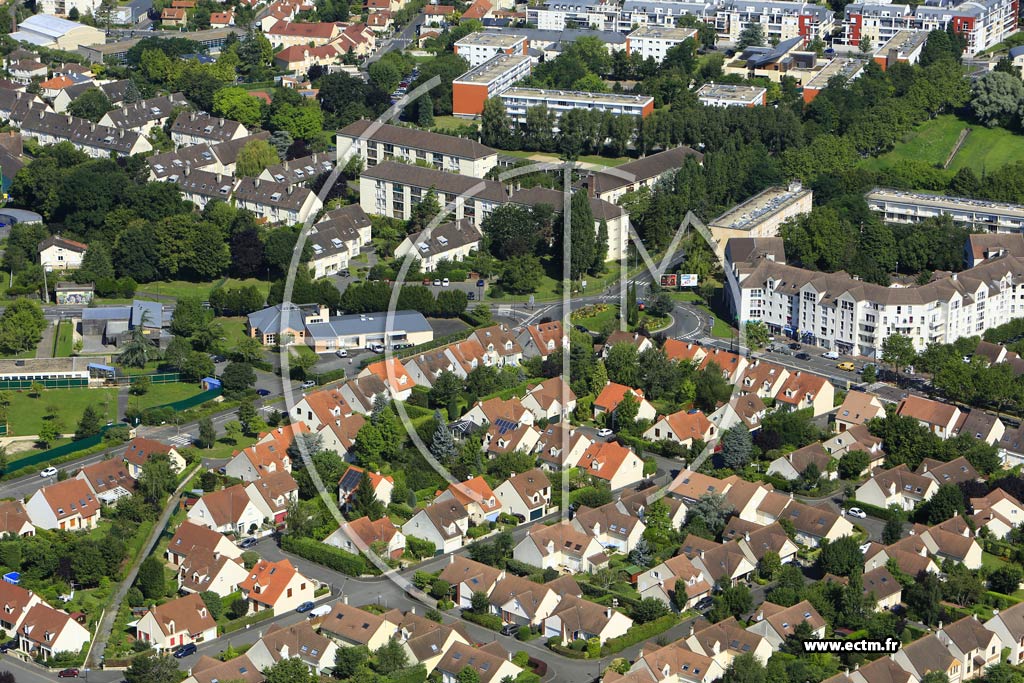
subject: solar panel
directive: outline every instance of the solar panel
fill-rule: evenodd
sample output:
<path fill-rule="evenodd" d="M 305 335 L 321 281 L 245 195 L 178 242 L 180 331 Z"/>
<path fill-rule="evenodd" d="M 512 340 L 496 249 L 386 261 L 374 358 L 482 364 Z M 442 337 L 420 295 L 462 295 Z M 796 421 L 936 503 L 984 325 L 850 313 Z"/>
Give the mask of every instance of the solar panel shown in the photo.
<path fill-rule="evenodd" d="M 498 418 L 495 423 L 499 430 L 499 433 L 503 435 L 504 434 L 509 431 L 513 431 L 518 427 L 518 423 L 502 418 Z"/>
<path fill-rule="evenodd" d="M 362 477 L 362 472 L 351 469 L 350 468 L 343 476 L 341 484 L 342 489 L 348 491 L 354 491 Z"/>

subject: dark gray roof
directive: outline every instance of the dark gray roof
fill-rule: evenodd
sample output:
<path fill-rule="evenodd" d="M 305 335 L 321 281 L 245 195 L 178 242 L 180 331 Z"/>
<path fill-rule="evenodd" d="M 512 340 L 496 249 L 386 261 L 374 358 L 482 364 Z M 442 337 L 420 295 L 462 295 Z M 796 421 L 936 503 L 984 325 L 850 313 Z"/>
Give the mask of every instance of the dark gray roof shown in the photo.
<path fill-rule="evenodd" d="M 596 172 L 585 181 L 591 184 L 595 192 L 599 194 L 623 187 L 632 183 L 650 180 L 670 171 L 680 168 L 687 157 L 693 157 L 701 164 L 704 155 L 686 146 L 680 146 L 617 166 L 619 173 L 611 172 Z M 622 177 L 623 172 L 634 178 Z"/>
<path fill-rule="evenodd" d="M 333 317 L 328 322 L 314 323 L 307 326 L 307 334 L 314 339 L 332 339 L 340 336 L 363 335 L 404 332 L 417 332 L 432 331 L 431 326 L 423 315 L 415 311 L 395 311 L 391 326 L 387 325 L 388 314 L 383 312 L 363 315 L 349 315 Z"/>
<path fill-rule="evenodd" d="M 557 190 L 540 187 L 535 187 L 530 189 L 520 190 L 510 196 L 510 202 L 527 206 L 549 205 L 557 212 L 561 212 L 564 205 L 563 193 Z M 592 213 L 596 221 L 618 218 L 623 213 L 623 209 L 614 204 L 592 196 L 589 201 Z"/>
<path fill-rule="evenodd" d="M 146 317 L 145 325 L 149 327 L 162 327 L 170 321 L 170 314 L 165 315 L 162 304 L 150 301 L 134 300 L 132 304 L 131 322 L 133 326 L 138 326 L 143 324 L 143 318 Z"/>
<path fill-rule="evenodd" d="M 131 307 L 125 306 L 107 306 L 109 307 L 83 308 L 81 312 L 81 316 L 83 320 L 122 320 L 127 321 L 130 319 L 132 311 Z"/>
<path fill-rule="evenodd" d="M 1022 55 L 1024 55 L 1024 45 L 1020 45 L 1022 46 L 1017 46 L 1010 49 L 1009 54 L 1010 58 L 1012 59 Z"/>
<path fill-rule="evenodd" d="M 199 114 L 195 112 L 182 112 L 174 121 L 171 128 L 171 133 L 189 135 L 212 141 L 224 141 L 233 139 L 238 131 L 245 128 L 241 123 L 228 119 Z"/>
<path fill-rule="evenodd" d="M 471 139 L 446 135 L 382 123 L 368 138 L 373 141 L 395 144 L 407 147 L 440 153 L 461 158 L 478 159 L 498 153 L 494 150 Z M 338 136 L 356 139 L 366 135 L 373 122 L 363 119 L 350 124 L 338 132 Z"/>
<path fill-rule="evenodd" d="M 365 170 L 360 177 L 398 183 L 426 190 L 432 188 L 439 192 L 454 195 L 471 196 L 481 200 L 502 204 L 508 201 L 508 196 L 502 184 L 496 181 L 475 178 L 463 175 L 450 173 L 413 165 L 389 161 L 385 161 Z"/>
<path fill-rule="evenodd" d="M 184 193 L 199 195 L 228 202 L 231 197 L 232 190 L 235 184 L 235 179 L 231 176 L 198 169 L 187 168 L 180 172 L 169 176 L 167 180 L 176 183 Z"/>
<path fill-rule="evenodd" d="M 434 255 L 440 255 L 452 250 L 471 244 L 479 244 L 482 236 L 480 232 L 471 221 L 465 219 L 456 221 L 446 222 L 436 226 L 431 231 L 429 237 L 426 236 L 426 230 L 409 235 L 405 238 L 411 241 L 414 255 L 424 258 Z"/>
<path fill-rule="evenodd" d="M 751 55 L 748 59 L 748 65 L 752 67 L 758 67 L 775 62 L 784 56 L 798 45 L 802 43 L 804 39 L 801 35 L 781 42 L 773 48 L 768 49 L 763 52 L 757 52 Z"/>
<path fill-rule="evenodd" d="M 245 145 L 254 140 L 265 140 L 269 139 L 270 135 L 269 131 L 262 131 L 257 133 L 231 140 L 225 141 L 212 145 L 211 149 L 213 153 L 220 162 L 225 165 L 235 164 L 238 155 Z"/>
<path fill-rule="evenodd" d="M 349 249 L 349 243 L 359 240 L 358 227 L 369 227 L 370 223 L 369 219 L 358 205 L 352 205 L 362 214 L 361 218 L 351 212 L 347 212 L 339 217 L 320 221 L 311 227 L 306 240 L 312 245 L 314 259 L 324 258 Z M 352 207 L 343 207 L 347 209 Z"/>
<path fill-rule="evenodd" d="M 21 123 L 21 130 L 28 135 L 44 134 L 68 141 L 78 145 L 103 149 L 123 154 L 129 154 L 141 136 L 135 131 L 119 130 L 111 127 L 95 124 L 88 120 L 71 116 L 41 111 L 25 118 Z"/>
<path fill-rule="evenodd" d="M 217 163 L 217 159 L 210 145 L 203 142 L 202 144 L 183 147 L 176 151 L 166 152 L 148 157 L 147 161 L 154 176 L 158 179 L 163 179 L 173 175 L 181 175 L 188 168 L 196 169 Z"/>
<path fill-rule="evenodd" d="M 159 120 L 168 117 L 175 107 L 188 105 L 185 97 L 180 92 L 143 100 L 130 104 L 125 104 L 120 108 L 107 113 L 113 127 L 129 129 L 140 127 L 150 122 Z"/>
<path fill-rule="evenodd" d="M 307 183 L 324 173 L 329 173 L 334 167 L 334 158 L 332 154 L 324 153 L 315 153 L 308 156 L 283 162 L 269 167 L 265 170 L 278 182 L 291 185 Z"/>
<path fill-rule="evenodd" d="M 248 314 L 248 325 L 250 329 L 258 330 L 263 334 L 279 334 L 285 330 L 302 330 L 304 326 L 304 320 L 305 316 L 320 309 L 314 304 L 279 304 Z"/>

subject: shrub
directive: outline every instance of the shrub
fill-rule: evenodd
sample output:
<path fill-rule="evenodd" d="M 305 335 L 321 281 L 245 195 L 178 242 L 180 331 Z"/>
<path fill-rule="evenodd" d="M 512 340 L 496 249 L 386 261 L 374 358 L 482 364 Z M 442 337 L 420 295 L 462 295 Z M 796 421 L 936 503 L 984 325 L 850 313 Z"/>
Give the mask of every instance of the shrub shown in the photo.
<path fill-rule="evenodd" d="M 622 636 L 608 640 L 601 649 L 602 656 L 616 653 L 626 648 L 659 635 L 676 624 L 680 618 L 678 614 L 669 614 L 644 624 L 635 624 Z"/>
<path fill-rule="evenodd" d="M 436 550 L 434 543 L 411 536 L 406 536 L 406 553 L 416 559 L 421 559 L 433 556 Z"/>
<path fill-rule="evenodd" d="M 462 610 L 462 617 L 467 620 L 494 631 L 500 631 L 503 625 L 502 619 L 497 615 L 488 613 L 484 614 L 480 614 L 474 613 L 468 610 Z"/>
<path fill-rule="evenodd" d="M 281 545 L 282 549 L 314 562 L 318 563 L 351 576 L 359 576 L 372 573 L 377 574 L 376 568 L 366 562 L 365 558 L 322 543 L 314 539 L 308 538 L 301 538 L 290 535 L 284 535 L 281 539 Z"/>
<path fill-rule="evenodd" d="M 476 539 L 486 535 L 490 532 L 490 527 L 482 525 L 472 527 L 468 528 L 466 535 L 472 539 Z"/>

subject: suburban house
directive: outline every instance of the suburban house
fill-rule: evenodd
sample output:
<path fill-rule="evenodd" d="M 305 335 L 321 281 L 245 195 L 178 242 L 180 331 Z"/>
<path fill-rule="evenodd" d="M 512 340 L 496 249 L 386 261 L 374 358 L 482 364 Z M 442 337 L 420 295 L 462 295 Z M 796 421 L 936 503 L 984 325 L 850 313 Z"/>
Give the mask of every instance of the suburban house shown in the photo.
<path fill-rule="evenodd" d="M 514 574 L 507 574 L 496 583 L 488 597 L 491 612 L 501 617 L 503 623 L 539 628 L 559 603 L 559 595 L 545 584 L 539 584 Z"/>
<path fill-rule="evenodd" d="M 476 341 L 484 350 L 485 356 L 488 360 L 487 364 L 496 367 L 502 367 L 507 364 L 518 365 L 524 355 L 522 349 L 513 330 L 502 324 L 479 329 L 471 333 L 467 339 Z"/>
<path fill-rule="evenodd" d="M 34 527 L 48 529 L 75 530 L 95 528 L 101 518 L 100 503 L 84 480 L 73 478 L 42 487 L 35 492 L 25 504 L 25 510 Z"/>
<path fill-rule="evenodd" d="M 756 561 L 749 557 L 737 540 L 722 544 L 688 535 L 684 542 L 682 552 L 689 558 L 694 567 L 700 571 L 705 581 L 712 586 L 728 586 L 744 580 L 756 569 Z"/>
<path fill-rule="evenodd" d="M 454 590 L 453 599 L 457 607 L 464 609 L 470 608 L 472 595 L 478 592 L 490 595 L 499 581 L 506 577 L 504 571 L 453 553 L 449 558 L 449 562 L 439 574 L 439 578 L 451 585 Z"/>
<path fill-rule="evenodd" d="M 457 640 L 445 653 L 436 666 L 441 675 L 441 683 L 458 683 L 460 672 L 467 667 L 476 671 L 480 683 L 497 683 L 507 678 L 515 679 L 523 670 L 513 663 L 503 645 L 496 641 L 483 646 L 475 647 Z"/>
<path fill-rule="evenodd" d="M 705 351 L 705 355 L 698 365 L 698 370 L 704 370 L 713 365 L 719 369 L 726 380 L 731 384 L 738 384 L 748 364 L 747 359 L 741 355 L 720 349 L 714 348 Z"/>
<path fill-rule="evenodd" d="M 732 397 L 730 401 L 722 405 L 707 417 L 717 427 L 720 432 L 739 424 L 746 426 L 749 431 L 754 432 L 760 428 L 762 421 L 768 412 L 767 407 L 760 397 L 755 394 L 743 394 Z"/>
<path fill-rule="evenodd" d="M 716 438 L 718 434 L 718 429 L 701 410 L 682 410 L 671 414 L 663 416 L 643 433 L 644 438 L 651 441 L 672 441 L 690 448 L 694 442 L 698 440 L 706 443 Z"/>
<path fill-rule="evenodd" d="M 310 428 L 300 421 L 285 427 L 275 429 L 262 435 L 259 441 L 253 445 L 236 452 L 225 467 L 225 474 L 246 482 L 251 482 L 269 474 L 283 472 L 292 472 L 292 462 L 288 450 L 294 439 L 310 432 Z"/>
<path fill-rule="evenodd" d="M 1006 428 L 1002 421 L 995 415 L 979 409 L 975 409 L 962 416 L 956 427 L 956 433 L 968 435 L 992 445 L 1000 441 L 1006 432 Z"/>
<path fill-rule="evenodd" d="M 588 640 L 595 637 L 602 645 L 610 639 L 624 635 L 633 624 L 633 620 L 617 610 L 571 595 L 564 595 L 554 610 L 544 621 L 544 634 L 546 638 L 559 637 L 564 644 L 576 640 Z"/>
<path fill-rule="evenodd" d="M 22 587 L 4 581 L 0 583 L 0 626 L 6 633 L 16 633 L 20 627 L 31 608 L 43 602 L 37 594 Z"/>
<path fill-rule="evenodd" d="M 208 527 L 222 533 L 233 533 L 239 535 L 252 534 L 263 524 L 265 516 L 253 502 L 242 483 L 227 488 L 204 494 L 187 513 L 187 518 L 195 524 Z"/>
<path fill-rule="evenodd" d="M 265 670 L 283 659 L 298 658 L 314 673 L 318 675 L 333 668 L 338 645 L 324 635 L 315 631 L 308 621 L 288 626 L 272 624 L 246 653 L 249 658 L 258 669 Z"/>
<path fill-rule="evenodd" d="M 504 511 L 509 514 L 521 516 L 525 520 L 530 521 L 538 519 L 544 515 L 551 501 L 551 484 L 546 475 L 542 470 L 535 468 L 509 478 L 500 484 L 494 491 Z"/>
<path fill-rule="evenodd" d="M 137 486 L 136 480 L 129 475 L 124 462 L 113 457 L 84 467 L 75 475 L 77 479 L 85 481 L 92 492 L 100 502 L 110 505 L 114 505 L 118 499 L 132 494 Z"/>
<path fill-rule="evenodd" d="M 368 478 L 370 486 L 375 498 L 385 506 L 391 503 L 391 494 L 394 488 L 394 479 L 390 475 L 386 476 L 382 475 L 378 472 L 367 472 L 363 469 L 351 464 L 343 474 L 338 484 L 338 495 L 339 505 L 344 506 L 348 505 L 364 477 Z"/>
<path fill-rule="evenodd" d="M 896 505 L 902 510 L 911 511 L 919 504 L 930 499 L 940 487 L 934 479 L 910 471 L 904 463 L 888 470 L 876 470 L 869 479 L 859 486 L 856 491 L 856 500 L 885 509 L 892 505 Z"/>
<path fill-rule="evenodd" d="M 538 356 L 545 360 L 552 353 L 568 346 L 568 335 L 563 332 L 561 322 L 557 321 L 529 325 L 518 334 L 516 340 L 522 352 L 522 356 L 526 358 Z"/>
<path fill-rule="evenodd" d="M 206 605 L 198 593 L 191 593 L 152 607 L 141 617 L 135 627 L 138 640 L 149 644 L 157 651 L 168 651 L 185 644 L 202 642 L 215 639 L 217 635 L 217 624 L 210 614 Z"/>
<path fill-rule="evenodd" d="M 40 264 L 45 270 L 74 270 L 81 267 L 82 260 L 88 248 L 87 244 L 67 239 L 57 235 L 53 235 L 40 242 L 37 249 L 39 254 Z"/>
<path fill-rule="evenodd" d="M 407 537 L 413 537 L 433 543 L 439 555 L 449 553 L 462 547 L 465 535 L 469 526 L 469 516 L 465 508 L 454 500 L 435 502 L 417 511 L 402 527 L 402 533 Z"/>
<path fill-rule="evenodd" d="M 517 398 L 505 399 L 496 397 L 483 401 L 478 401 L 462 416 L 462 420 L 480 427 L 491 424 L 497 424 L 502 421 L 511 425 L 531 425 L 535 422 L 533 414 L 525 408 Z"/>
<path fill-rule="evenodd" d="M 240 683 L 264 683 L 265 677 L 247 655 L 243 654 L 223 662 L 203 654 L 190 669 L 190 674 L 181 683 L 218 683 L 222 681 L 236 681 Z"/>
<path fill-rule="evenodd" d="M 341 646 L 364 646 L 373 651 L 384 645 L 392 638 L 396 626 L 384 616 L 370 612 L 348 604 L 348 596 L 343 596 L 341 601 L 335 603 L 331 612 L 322 619 L 320 632 Z"/>
<path fill-rule="evenodd" d="M 501 511 L 501 502 L 482 476 L 477 476 L 462 482 L 457 482 L 452 484 L 435 498 L 435 502 L 442 502 L 448 500 L 454 500 L 465 508 L 469 516 L 470 523 L 475 525 L 487 522 L 496 521 Z"/>
<path fill-rule="evenodd" d="M 1004 609 L 985 622 L 985 628 L 995 633 L 1000 639 L 1001 647 L 1010 649 L 1009 663 L 1016 666 L 1024 661 L 1024 603 L 1018 603 L 1008 608 Z"/>
<path fill-rule="evenodd" d="M 516 545 L 513 551 L 514 559 L 533 566 L 577 573 L 583 572 L 590 573 L 607 564 L 608 558 L 598 541 L 591 536 L 580 531 L 570 522 L 562 522 L 548 526 L 542 525 L 534 525 L 530 527 L 526 537 Z"/>
<path fill-rule="evenodd" d="M 944 462 L 929 458 L 924 458 L 915 473 L 935 480 L 940 486 L 944 484 L 958 484 L 968 482 L 977 482 L 983 480 L 979 474 L 966 458 L 961 456 L 949 461 Z"/>
<path fill-rule="evenodd" d="M 685 643 L 695 651 L 712 658 L 723 667 L 728 668 L 735 657 L 744 654 L 751 654 L 761 665 L 766 665 L 774 650 L 767 638 L 745 629 L 739 625 L 734 616 L 714 624 L 699 618 L 691 627 L 691 632 Z"/>
<path fill-rule="evenodd" d="M 658 646 L 652 643 L 642 647 L 636 660 L 630 669 L 630 673 L 644 673 L 652 677 L 653 683 L 710 683 L 721 678 L 725 670 L 715 659 L 691 650 L 684 641 L 682 640 L 663 646 Z"/>
<path fill-rule="evenodd" d="M 843 402 L 836 411 L 835 418 L 835 428 L 839 433 L 844 432 L 855 426 L 864 425 L 872 419 L 885 417 L 884 405 L 876 395 L 861 391 L 851 390 L 846 395 Z"/>
<path fill-rule="evenodd" d="M 983 623 L 977 619 L 977 614 L 960 619 L 946 626 L 941 626 L 935 635 L 960 662 L 963 680 L 981 677 L 988 667 L 999 663 L 1002 644 L 998 635 L 985 627 Z"/>
<path fill-rule="evenodd" d="M 154 456 L 167 456 L 171 463 L 172 470 L 176 473 L 180 473 L 186 465 L 185 460 L 175 448 L 155 440 L 141 437 L 136 437 L 130 441 L 123 455 L 124 461 L 128 468 L 128 473 L 137 480 L 141 475 L 143 466 Z"/>
<path fill-rule="evenodd" d="M 252 502 L 264 517 L 276 524 L 283 522 L 292 503 L 298 501 L 298 484 L 288 471 L 283 471 L 267 473 L 244 487 Z"/>
<path fill-rule="evenodd" d="M 208 527 L 195 524 L 187 519 L 179 525 L 167 547 L 165 554 L 165 558 L 172 567 L 179 567 L 193 554 L 197 552 L 208 553 L 212 555 L 219 555 L 234 559 L 241 558 L 242 550 L 220 533 Z"/>
<path fill-rule="evenodd" d="M 528 388 L 526 395 L 522 398 L 521 402 L 524 408 L 531 412 L 536 420 L 547 420 L 552 423 L 564 420 L 575 410 L 577 398 L 564 380 L 560 376 L 548 379 L 538 384 Z"/>
<path fill-rule="evenodd" d="M 882 439 L 871 434 L 867 426 L 863 425 L 858 425 L 849 428 L 845 431 L 839 433 L 822 443 L 825 450 L 834 458 L 842 458 L 846 453 L 857 450 L 866 452 L 869 457 L 868 466 L 861 472 L 862 476 L 884 465 L 885 453 L 882 447 Z"/>
<path fill-rule="evenodd" d="M 365 516 L 343 524 L 322 542 L 326 545 L 332 546 L 354 554 L 361 554 L 367 549 L 374 549 L 375 544 L 381 544 L 381 550 L 379 554 L 388 558 L 395 559 L 401 556 L 405 548 L 405 537 L 397 526 L 386 516 L 374 521 Z"/>
<path fill-rule="evenodd" d="M 298 572 L 288 559 L 283 559 L 276 562 L 261 560 L 250 570 L 247 578 L 238 585 L 243 597 L 248 600 L 250 613 L 256 613 L 270 609 L 277 615 L 293 610 L 302 603 L 313 600 L 315 587 L 313 582 Z"/>
<path fill-rule="evenodd" d="M 600 544 L 611 552 L 630 553 L 640 540 L 646 527 L 641 520 L 625 511 L 625 507 L 617 502 L 611 502 L 594 509 L 581 504 L 572 517 L 572 524 L 581 531 L 596 538 Z"/>
<path fill-rule="evenodd" d="M 577 465 L 586 475 L 606 481 L 614 491 L 640 482 L 644 476 L 644 462 L 632 450 L 613 441 L 605 442 L 593 442 L 584 452 Z"/>
<path fill-rule="evenodd" d="M 41 601 L 30 608 L 24 618 L 17 632 L 18 649 L 32 657 L 39 657 L 45 660 L 51 659 L 58 653 L 79 653 L 90 638 L 90 632 L 75 620 L 66 612 L 55 609 Z"/>
<path fill-rule="evenodd" d="M 627 344 L 634 347 L 638 354 L 650 349 L 654 348 L 654 344 L 647 336 L 637 333 L 632 333 L 621 330 L 616 330 L 608 335 L 601 350 L 601 357 L 606 360 L 610 352 L 613 347 L 620 344 Z"/>
<path fill-rule="evenodd" d="M 755 359 L 747 365 L 738 383 L 740 392 L 749 395 L 754 395 L 762 399 L 775 397 L 791 374 L 787 369 L 779 365 L 759 359 Z"/>
<path fill-rule="evenodd" d="M 808 600 L 804 600 L 792 606 L 786 607 L 766 601 L 755 609 L 754 624 L 746 629 L 768 639 L 773 648 L 779 648 L 794 631 L 797 625 L 803 622 L 807 622 L 813 633 L 813 638 L 820 639 L 825 637 L 826 622 Z"/>
<path fill-rule="evenodd" d="M 1001 529 L 1001 533 L 994 533 L 999 538 L 1003 538 L 1011 530 L 1018 527 L 1024 520 L 1024 506 L 1015 498 L 1001 489 L 997 488 L 980 498 L 971 498 L 970 503 L 974 513 L 973 519 L 978 527 L 985 526 L 994 532 L 993 526 Z"/>
<path fill-rule="evenodd" d="M 575 429 L 566 424 L 551 424 L 541 433 L 534 450 L 538 457 L 541 469 L 547 472 L 557 472 L 576 466 L 583 454 L 593 443 L 589 437 L 581 430 Z"/>
<path fill-rule="evenodd" d="M 193 548 L 176 569 L 179 592 L 196 594 L 209 591 L 225 597 L 235 592 L 238 584 L 246 578 L 247 574 L 243 561 L 239 556 L 225 554 L 205 548 Z M 215 534 L 226 541 L 225 537 L 208 529 L 203 530 Z M 241 552 L 237 547 L 231 544 L 237 553 Z M 184 525 L 194 526 L 185 521 Z"/>
<path fill-rule="evenodd" d="M 960 661 L 945 645 L 936 634 L 932 634 L 917 640 L 902 647 L 891 656 L 896 663 L 919 679 L 932 672 L 943 672 L 952 683 L 958 683 L 963 680 L 963 669 Z"/>
<path fill-rule="evenodd" d="M 393 637 L 402 644 L 411 661 L 423 664 L 428 673 L 433 672 L 443 656 L 456 642 L 469 643 L 470 639 L 459 624 L 449 625 L 441 624 L 417 614 L 415 608 L 404 613 L 394 609 L 387 613 L 387 619 L 398 625 Z"/>
<path fill-rule="evenodd" d="M 408 235 L 395 249 L 394 254 L 395 259 L 402 259 L 410 255 L 419 260 L 420 270 L 424 273 L 434 272 L 441 262 L 453 263 L 462 261 L 478 250 L 482 239 L 482 233 L 471 220 L 463 219 L 442 223 L 432 228 Z"/>
<path fill-rule="evenodd" d="M 877 567 L 862 574 L 862 581 L 865 594 L 873 596 L 875 603 L 875 609 L 879 611 L 890 610 L 902 602 L 902 586 L 886 567 Z"/>
<path fill-rule="evenodd" d="M 791 481 L 799 479 L 812 464 L 820 476 L 835 480 L 838 476 L 834 468 L 829 467 L 833 461 L 832 457 L 824 448 L 821 443 L 816 442 L 778 458 L 770 463 L 767 474 L 780 476 Z"/>
<path fill-rule="evenodd" d="M 774 399 L 781 406 L 793 411 L 811 407 L 815 416 L 823 415 L 830 412 L 834 409 L 834 386 L 826 378 L 799 370 L 792 373 Z"/>
<path fill-rule="evenodd" d="M 913 395 L 909 395 L 900 401 L 896 410 L 897 415 L 913 418 L 933 433 L 943 439 L 947 439 L 955 435 L 955 428 L 961 417 L 961 411 L 956 406 Z"/>
<path fill-rule="evenodd" d="M 0 502 L 0 537 L 9 534 L 13 536 L 31 536 L 35 534 L 35 529 L 21 500 L 9 500 Z"/>
<path fill-rule="evenodd" d="M 952 560 L 972 570 L 979 570 L 982 565 L 982 549 L 979 543 L 975 540 L 974 532 L 961 517 L 954 517 L 931 527 L 923 527 L 915 524 L 914 531 L 915 535 L 919 536 L 926 545 L 930 554 L 938 558 Z"/>
<path fill-rule="evenodd" d="M 380 379 L 388 389 L 391 398 L 397 401 L 404 401 L 408 399 L 415 384 L 413 380 L 399 361 L 394 359 L 378 361 L 368 365 L 359 373 L 359 377 L 374 376 Z"/>
<path fill-rule="evenodd" d="M 701 570 L 695 567 L 686 554 L 679 554 L 641 573 L 637 579 L 637 589 L 642 598 L 654 597 L 669 606 L 677 605 L 682 609 L 692 608 L 698 601 L 710 595 L 713 585 L 705 579 Z"/>
<path fill-rule="evenodd" d="M 596 422 L 603 422 L 608 426 L 615 428 L 614 422 L 609 422 L 613 417 L 616 410 L 623 399 L 628 394 L 639 404 L 635 420 L 655 420 L 657 412 L 653 405 L 644 398 L 644 392 L 640 389 L 635 389 L 612 382 L 608 382 L 593 402 L 593 415 Z"/>

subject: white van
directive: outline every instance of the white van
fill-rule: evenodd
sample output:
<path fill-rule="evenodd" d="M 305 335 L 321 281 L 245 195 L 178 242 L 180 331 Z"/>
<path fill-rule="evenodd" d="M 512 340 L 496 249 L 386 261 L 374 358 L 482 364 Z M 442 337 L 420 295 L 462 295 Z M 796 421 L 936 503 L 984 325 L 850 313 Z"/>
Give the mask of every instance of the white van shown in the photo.
<path fill-rule="evenodd" d="M 333 609 L 332 605 L 325 604 L 315 608 L 309 612 L 309 618 L 312 619 L 322 617 L 330 614 Z"/>
<path fill-rule="evenodd" d="M 837 351 L 827 351 L 823 354 L 823 358 L 831 360 L 838 360 L 840 356 Z"/>

